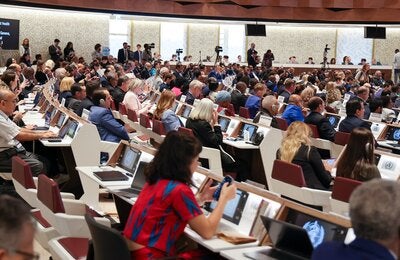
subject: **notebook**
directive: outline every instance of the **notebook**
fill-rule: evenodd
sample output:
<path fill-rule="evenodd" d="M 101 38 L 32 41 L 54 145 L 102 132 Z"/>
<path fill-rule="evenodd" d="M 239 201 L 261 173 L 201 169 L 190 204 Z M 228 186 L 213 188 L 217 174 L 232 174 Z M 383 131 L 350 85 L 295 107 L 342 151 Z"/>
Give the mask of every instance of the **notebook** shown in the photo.
<path fill-rule="evenodd" d="M 35 130 L 49 130 L 50 126 L 51 116 L 52 112 L 50 111 L 46 111 L 45 116 L 45 125 L 43 126 L 36 126 L 32 129 Z"/>
<path fill-rule="evenodd" d="M 140 161 L 136 171 L 130 188 L 116 190 L 112 192 L 117 195 L 126 197 L 130 198 L 137 197 L 143 188 L 146 182 L 146 180 L 144 172 L 146 167 L 149 163 L 148 162 Z"/>
<path fill-rule="evenodd" d="M 306 230 L 301 227 L 282 221 L 263 216 L 260 216 L 264 226 L 267 230 L 271 241 L 273 245 L 273 248 L 247 253 L 243 253 L 246 257 L 259 260 L 268 259 L 283 259 L 287 260 L 296 259 L 310 259 L 313 251 L 313 246 Z"/>

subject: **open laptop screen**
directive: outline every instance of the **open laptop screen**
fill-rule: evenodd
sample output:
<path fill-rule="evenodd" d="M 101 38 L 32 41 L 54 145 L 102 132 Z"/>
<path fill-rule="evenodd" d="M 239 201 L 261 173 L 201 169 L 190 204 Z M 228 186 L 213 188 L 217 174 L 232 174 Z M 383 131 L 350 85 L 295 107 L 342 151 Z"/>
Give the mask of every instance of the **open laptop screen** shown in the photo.
<path fill-rule="evenodd" d="M 395 141 L 400 141 L 400 128 L 398 127 L 396 127 L 390 126 L 388 130 L 387 129 L 386 140 Z"/>
<path fill-rule="evenodd" d="M 132 173 L 134 173 L 141 154 L 141 151 L 135 149 L 131 147 L 126 145 L 122 154 L 121 155 L 118 165 L 120 167 Z"/>
<path fill-rule="evenodd" d="M 219 123 L 221 127 L 221 131 L 224 132 L 226 132 L 228 128 L 229 124 L 231 120 L 228 118 L 220 116 L 218 119 L 218 123 Z"/>
<path fill-rule="evenodd" d="M 325 221 L 313 216 L 305 214 L 300 212 L 289 208 L 287 216 L 285 221 L 304 228 L 307 232 L 314 248 L 326 241 L 335 241 L 344 242 L 347 234 L 348 229 L 344 227 Z"/>
<path fill-rule="evenodd" d="M 245 123 L 242 126 L 241 130 L 240 128 L 240 134 L 239 132 L 238 138 L 243 139 L 244 137 L 244 131 L 248 131 L 249 132 L 249 136 L 250 140 L 252 140 L 257 131 L 258 127 L 255 125 Z"/>
<path fill-rule="evenodd" d="M 131 185 L 131 188 L 138 190 L 142 190 L 146 182 L 145 171 L 146 168 L 149 163 L 148 162 L 140 161 L 137 167 L 137 168 L 133 181 Z"/>
<path fill-rule="evenodd" d="M 57 122 L 56 125 L 58 128 L 61 128 L 64 123 L 65 117 L 66 119 L 66 114 L 65 114 L 61 112 Z"/>
<path fill-rule="evenodd" d="M 192 107 L 185 105 L 184 109 L 182 113 L 182 117 L 187 118 L 188 118 L 191 112 L 192 108 Z"/>
<path fill-rule="evenodd" d="M 341 118 L 339 115 L 327 114 L 326 116 L 328 120 L 333 127 L 334 128 L 336 128 L 337 127 L 339 122 Z"/>

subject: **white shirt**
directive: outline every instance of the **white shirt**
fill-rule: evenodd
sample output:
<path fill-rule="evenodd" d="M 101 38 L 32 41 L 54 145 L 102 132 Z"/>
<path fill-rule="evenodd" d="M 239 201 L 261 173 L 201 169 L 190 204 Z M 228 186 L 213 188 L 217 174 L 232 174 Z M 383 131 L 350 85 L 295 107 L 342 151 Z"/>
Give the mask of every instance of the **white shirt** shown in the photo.
<path fill-rule="evenodd" d="M 394 69 L 400 69 L 400 52 L 399 52 L 394 55 L 393 66 Z"/>
<path fill-rule="evenodd" d="M 20 131 L 20 127 L 19 127 L 11 120 L 8 117 L 4 112 L 0 110 L 0 130 L 1 128 L 0 135 L 0 152 L 8 149 L 14 147 L 20 146 L 20 142 L 14 138 L 18 135 Z"/>

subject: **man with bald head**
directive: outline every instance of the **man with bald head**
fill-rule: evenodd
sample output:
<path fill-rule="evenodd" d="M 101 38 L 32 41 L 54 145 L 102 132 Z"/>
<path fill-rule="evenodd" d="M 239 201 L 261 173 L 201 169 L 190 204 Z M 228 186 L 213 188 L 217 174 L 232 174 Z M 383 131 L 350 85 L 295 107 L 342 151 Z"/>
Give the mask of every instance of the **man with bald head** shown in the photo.
<path fill-rule="evenodd" d="M 13 156 L 17 156 L 25 160 L 30 165 L 32 172 L 32 174 L 36 176 L 43 172 L 47 172 L 38 156 L 26 151 L 20 142 L 25 141 L 31 141 L 54 136 L 56 135 L 52 132 L 48 131 L 35 131 L 19 127 L 9 118 L 14 112 L 18 99 L 16 95 L 11 91 L 7 89 L 0 89 L 0 166 L 0 171 L 5 172 L 11 172 L 12 160 L 11 160 Z"/>
<path fill-rule="evenodd" d="M 305 123 L 314 125 L 317 127 L 320 138 L 328 140 L 333 141 L 336 132 L 334 128 L 326 117 L 322 115 L 325 109 L 325 104 L 323 100 L 319 97 L 314 96 L 310 99 L 308 103 L 308 107 L 311 111 L 311 113 L 306 117 L 304 121 Z"/>
<path fill-rule="evenodd" d="M 282 116 L 286 121 L 289 126 L 292 122 L 299 121 L 304 121 L 303 108 L 303 102 L 302 98 L 298 95 L 296 94 L 292 94 L 289 99 L 289 103 L 282 115 Z"/>
<path fill-rule="evenodd" d="M 274 128 L 279 128 L 275 117 L 278 113 L 279 108 L 279 104 L 278 101 L 274 95 L 268 95 L 263 98 L 262 102 L 262 106 L 260 110 L 254 118 L 253 121 L 254 123 L 258 123 L 262 115 L 265 116 L 272 118 L 270 126 Z"/>

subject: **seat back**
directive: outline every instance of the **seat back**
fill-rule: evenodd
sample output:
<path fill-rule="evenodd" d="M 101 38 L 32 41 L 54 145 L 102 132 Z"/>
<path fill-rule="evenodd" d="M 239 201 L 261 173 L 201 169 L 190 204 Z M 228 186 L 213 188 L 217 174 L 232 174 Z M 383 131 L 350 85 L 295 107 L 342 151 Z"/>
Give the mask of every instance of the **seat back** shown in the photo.
<path fill-rule="evenodd" d="M 334 143 L 339 145 L 343 145 L 341 146 L 347 145 L 348 142 L 350 137 L 350 133 L 340 132 L 336 132 L 335 136 L 334 137 Z"/>
<path fill-rule="evenodd" d="M 49 178 L 46 175 L 42 174 L 38 176 L 38 190 L 37 194 L 38 200 L 42 202 L 46 207 L 54 213 L 65 213 L 65 210 L 64 205 L 62 201 L 60 191 L 57 183 L 53 180 Z"/>
<path fill-rule="evenodd" d="M 123 115 L 127 115 L 127 110 L 125 104 L 121 102 L 120 104 L 119 102 L 119 113 Z"/>
<path fill-rule="evenodd" d="M 244 107 L 240 107 L 239 110 L 239 116 L 245 118 L 245 119 L 249 119 L 250 117 L 250 113 L 248 108 Z"/>
<path fill-rule="evenodd" d="M 230 103 L 227 108 L 227 110 L 232 114 L 230 115 L 235 115 L 235 111 L 234 107 L 232 103 Z"/>
<path fill-rule="evenodd" d="M 298 187 L 306 187 L 306 184 L 302 170 L 302 168 L 298 165 L 280 160 L 278 160 L 278 159 L 274 161 L 272 172 L 272 178 Z"/>
<path fill-rule="evenodd" d="M 279 128 L 280 129 L 283 131 L 286 131 L 288 127 L 288 125 L 285 119 L 280 117 L 275 117 Z"/>
<path fill-rule="evenodd" d="M 94 218 L 86 213 L 85 218 L 88 225 L 92 238 L 93 245 L 94 251 L 94 258 L 97 260 L 105 260 L 112 259 L 127 260 L 131 259 L 129 250 L 126 242 L 124 238 L 120 233 L 113 229 L 96 222 Z"/>
<path fill-rule="evenodd" d="M 153 118 L 153 122 L 152 131 L 160 135 L 166 135 L 166 130 L 165 132 L 164 126 L 162 122 L 162 121 L 154 119 Z"/>
<path fill-rule="evenodd" d="M 138 119 L 137 115 L 135 111 L 128 108 L 127 111 L 127 115 L 128 119 L 132 121 L 133 122 L 138 122 Z"/>
<path fill-rule="evenodd" d="M 184 133 L 194 136 L 192 129 L 183 127 L 179 127 L 178 130 L 178 132 Z"/>
<path fill-rule="evenodd" d="M 12 159 L 12 178 L 16 180 L 19 183 L 26 189 L 36 189 L 36 186 L 34 182 L 30 166 L 24 160 L 17 156 L 13 156 Z"/>
<path fill-rule="evenodd" d="M 312 137 L 315 138 L 320 138 L 317 126 L 312 124 L 307 124 L 310 128 L 312 133 Z"/>
<path fill-rule="evenodd" d="M 140 116 L 139 121 L 140 125 L 146 128 L 151 128 L 151 125 L 149 116 L 147 114 L 141 113 Z"/>
<path fill-rule="evenodd" d="M 332 199 L 334 199 L 348 203 L 351 194 L 354 190 L 356 188 L 360 185 L 362 184 L 362 182 L 355 180 L 347 178 L 340 177 L 336 177 L 334 183 L 332 191 L 332 196 L 331 194 Z"/>

